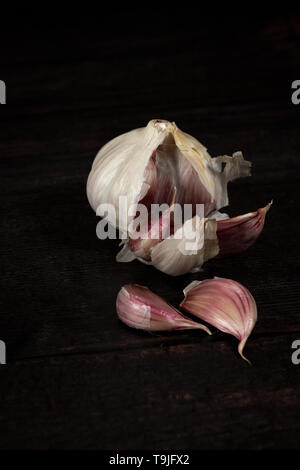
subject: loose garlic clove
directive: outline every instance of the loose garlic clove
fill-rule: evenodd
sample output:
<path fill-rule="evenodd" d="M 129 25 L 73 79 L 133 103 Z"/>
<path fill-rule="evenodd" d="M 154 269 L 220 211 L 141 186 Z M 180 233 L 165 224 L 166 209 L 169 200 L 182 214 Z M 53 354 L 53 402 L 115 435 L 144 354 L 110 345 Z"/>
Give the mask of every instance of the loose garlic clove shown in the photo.
<path fill-rule="evenodd" d="M 228 218 L 217 221 L 217 236 L 220 250 L 218 256 L 219 258 L 223 257 L 244 251 L 254 243 L 262 232 L 264 225 L 266 213 L 267 213 L 272 203 L 272 202 L 256 211 L 232 218 Z"/>
<path fill-rule="evenodd" d="M 168 331 L 175 330 L 198 329 L 204 330 L 209 334 L 211 334 L 210 330 L 205 326 L 199 323 L 193 321 L 186 317 L 156 294 L 146 287 L 135 284 L 129 284 L 122 287 L 117 296 L 116 307 L 119 319 L 127 325 L 133 328 L 149 331 Z"/>
<path fill-rule="evenodd" d="M 180 306 L 188 312 L 194 315 L 217 328 L 223 332 L 228 333 L 236 337 L 239 341 L 238 351 L 242 358 L 249 362 L 243 355 L 244 346 L 254 327 L 257 319 L 257 309 L 255 301 L 250 292 L 243 286 L 235 281 L 228 279 L 215 277 L 215 278 L 202 281 L 194 281 L 183 290 L 185 297 Z"/>

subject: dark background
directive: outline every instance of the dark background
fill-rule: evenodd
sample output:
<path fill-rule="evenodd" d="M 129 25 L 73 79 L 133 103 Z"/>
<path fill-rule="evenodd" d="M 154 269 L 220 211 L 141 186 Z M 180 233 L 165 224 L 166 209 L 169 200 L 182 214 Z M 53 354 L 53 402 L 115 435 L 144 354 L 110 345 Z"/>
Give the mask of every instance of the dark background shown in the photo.
<path fill-rule="evenodd" d="M 7 105 L 0 108 L 1 208 L 1 271 L 0 338 L 7 343 L 7 365 L 0 366 L 0 447 L 30 449 L 262 449 L 299 448 L 300 435 L 300 366 L 291 364 L 292 342 L 300 337 L 299 298 L 299 239 L 298 194 L 299 189 L 300 107 L 291 103 L 291 82 L 300 78 L 300 16 L 294 13 L 247 16 L 204 16 L 200 11 L 164 10 L 158 5 L 159 14 L 150 10 L 123 13 L 119 19 L 97 13 L 74 18 L 48 14 L 46 9 L 38 18 L 29 11 L 18 11 L 10 24 L 4 20 L 1 31 L 0 71 L 7 88 Z M 93 159 L 99 148 L 116 135 L 146 124 L 151 118 L 174 120 L 180 128 L 199 139 L 213 156 L 242 150 L 246 159 L 253 162 L 253 176 L 229 184 L 230 216 L 260 208 L 274 198 L 262 237 L 246 252 L 228 259 L 208 261 L 202 273 L 172 278 L 138 262 L 116 264 L 118 241 L 99 241 L 95 235 L 97 219 L 86 199 L 85 184 Z M 218 332 L 211 337 L 199 332 L 151 335 L 129 329 L 117 320 L 114 301 L 121 286 L 132 281 L 146 285 L 177 306 L 182 298 L 182 289 L 192 280 L 215 276 L 233 278 L 248 287 L 258 303 L 258 322 L 244 352 L 254 364 L 252 368 L 237 355 L 237 340 Z"/>

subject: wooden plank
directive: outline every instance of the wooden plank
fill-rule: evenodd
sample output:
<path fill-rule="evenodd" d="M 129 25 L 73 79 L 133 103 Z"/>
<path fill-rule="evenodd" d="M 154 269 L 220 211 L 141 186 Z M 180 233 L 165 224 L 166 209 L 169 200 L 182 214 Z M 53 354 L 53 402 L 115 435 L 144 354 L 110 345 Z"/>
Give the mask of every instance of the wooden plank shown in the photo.
<path fill-rule="evenodd" d="M 288 95 L 285 101 L 267 102 L 254 105 L 210 106 L 187 108 L 181 105 L 178 109 L 166 108 L 161 105 L 154 107 L 134 106 L 126 108 L 126 113 L 117 109 L 104 109 L 37 115 L 16 119 L 3 114 L 3 121 L 1 125 L 0 157 L 8 168 L 19 164 L 15 157 L 51 157 L 51 163 L 56 159 L 64 162 L 64 169 L 60 174 L 64 174 L 68 157 L 73 156 L 78 159 L 79 153 L 90 157 L 86 170 L 87 172 L 98 149 L 109 140 L 120 134 L 135 128 L 145 126 L 149 120 L 158 117 L 176 122 L 179 127 L 197 138 L 208 148 L 212 156 L 243 150 L 247 158 L 255 162 L 272 159 L 272 168 L 278 169 L 278 164 L 274 161 L 280 161 L 280 169 L 290 168 L 290 164 L 298 164 L 298 107 L 291 104 L 288 84 Z M 43 171 L 45 158 L 38 160 L 37 158 L 32 160 L 32 165 L 40 164 L 39 171 Z M 27 159 L 22 165 L 28 167 Z M 160 99 L 155 97 L 154 102 Z"/>
<path fill-rule="evenodd" d="M 4 40 L 11 46 L 1 51 L 2 77 L 7 83 L 10 108 L 6 110 L 7 115 L 25 115 L 29 113 L 58 112 L 65 110 L 102 108 L 111 109 L 127 108 L 133 105 L 155 108 L 160 103 L 164 111 L 182 106 L 229 105 L 235 102 L 265 101 L 274 98 L 289 99 L 291 82 L 297 77 L 300 61 L 298 50 L 300 41 L 299 20 L 296 15 L 293 21 L 283 16 L 272 21 L 272 17 L 250 21 L 238 21 L 233 17 L 220 24 L 214 18 L 201 22 L 201 27 L 196 23 L 180 24 L 180 30 L 170 22 L 171 29 L 159 28 L 159 19 L 155 29 L 143 22 L 143 35 L 137 36 L 136 31 L 129 28 L 114 29 L 114 34 L 108 34 L 104 25 L 93 24 L 80 36 L 76 27 L 66 24 L 63 29 L 39 28 L 29 33 L 25 30 L 23 36 L 10 37 L 7 31 L 3 29 Z M 217 30 L 218 34 L 210 32 Z"/>
<path fill-rule="evenodd" d="M 133 56 L 125 56 L 117 63 L 105 60 L 71 64 L 35 66 L 28 65 L 19 75 L 14 69 L 2 72 L 2 77 L 7 83 L 10 108 L 6 110 L 8 116 L 35 114 L 47 112 L 56 112 L 91 109 L 115 110 L 142 105 L 146 108 L 155 108 L 159 106 L 163 110 L 176 111 L 183 107 L 197 107 L 213 105 L 230 105 L 242 102 L 264 102 L 276 98 L 290 100 L 292 82 L 297 72 L 289 64 L 275 61 L 273 67 L 251 63 L 249 73 L 249 57 L 242 61 L 230 56 L 230 62 L 226 59 L 208 64 L 202 64 L 201 59 L 182 52 L 182 56 L 173 56 L 173 63 L 170 68 L 170 55 L 160 58 L 154 55 L 143 60 L 138 60 Z M 212 88 L 211 83 L 218 75 L 220 81 Z M 177 81 L 172 80 L 172 73 L 178 74 Z M 128 68 L 135 71 L 128 75 Z M 176 60 L 180 65 L 176 72 Z M 224 94 L 222 82 L 227 89 Z M 179 90 L 178 83 L 183 82 Z"/>
<path fill-rule="evenodd" d="M 167 22 L 164 14 L 158 15 L 148 11 L 146 19 L 143 11 L 131 11 L 119 18 L 115 17 L 113 26 L 110 18 L 106 22 L 104 14 L 100 25 L 98 17 L 86 16 L 81 12 L 80 18 L 69 17 L 68 19 L 50 16 L 41 18 L 25 12 L 13 15 L 13 21 L 18 34 L 8 21 L 3 23 L 0 34 L 10 47 L 3 47 L 1 54 L 3 65 L 16 66 L 20 69 L 28 64 L 60 64 L 66 62 L 81 62 L 87 60 L 99 59 L 114 60 L 117 64 L 124 56 L 139 58 L 152 54 L 159 58 L 169 55 L 194 55 L 202 57 L 204 62 L 216 62 L 216 58 L 224 61 L 231 58 L 237 62 L 246 52 L 257 61 L 257 65 L 264 64 L 268 50 L 273 52 L 269 62 L 279 60 L 299 60 L 297 49 L 299 42 L 299 13 L 295 11 L 291 14 L 282 11 L 280 16 L 271 13 L 241 17 L 228 12 L 220 17 L 216 15 L 206 15 L 201 11 L 199 27 L 199 12 L 189 16 L 189 21 L 183 21 L 182 12 L 174 10 L 167 10 L 170 16 Z"/>
<path fill-rule="evenodd" d="M 31 448 L 136 449 L 256 449 L 297 448 L 300 439 L 298 386 L 299 382 L 297 367 L 291 363 L 291 344 L 296 335 L 252 339 L 246 351 L 255 364 L 253 368 L 236 356 L 235 345 L 207 337 L 198 344 L 168 346 L 164 341 L 155 347 L 121 352 L 98 353 L 92 352 L 85 354 L 27 361 L 1 368 L 1 401 L 0 422 L 2 430 L 0 448 Z"/>

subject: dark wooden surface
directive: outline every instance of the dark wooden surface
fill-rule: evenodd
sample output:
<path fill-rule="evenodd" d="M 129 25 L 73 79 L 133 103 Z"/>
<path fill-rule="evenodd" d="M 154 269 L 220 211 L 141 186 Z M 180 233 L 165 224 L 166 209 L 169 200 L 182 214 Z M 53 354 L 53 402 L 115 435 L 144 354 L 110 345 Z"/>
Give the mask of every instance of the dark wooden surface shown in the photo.
<path fill-rule="evenodd" d="M 186 23 L 179 13 L 139 24 L 134 17 L 133 26 L 115 28 L 92 17 L 67 23 L 35 22 L 30 26 L 22 19 L 14 31 L 4 25 L 1 55 L 1 79 L 7 83 L 7 105 L 0 108 L 1 206 L 1 293 L 0 338 L 6 342 L 8 364 L 0 367 L 0 448 L 195 449 L 259 449 L 298 448 L 300 440 L 300 367 L 291 363 L 291 341 L 300 338 L 299 296 L 299 203 L 300 107 L 291 103 L 291 82 L 300 78 L 300 17 L 289 15 L 246 19 L 230 17 L 216 23 L 213 18 L 203 18 L 200 27 L 195 18 Z M 231 183 L 229 214 L 234 215 L 256 209 L 274 199 L 263 234 L 256 244 L 246 252 L 228 259 L 209 261 L 202 273 L 172 278 L 140 263 L 118 264 L 114 261 L 119 241 L 98 241 L 95 232 L 97 218 L 89 206 L 85 193 L 86 179 L 95 154 L 106 141 L 123 132 L 144 125 L 153 117 L 172 120 L 207 146 L 212 156 L 241 150 L 253 164 L 253 177 Z M 192 279 L 203 279 L 214 275 L 238 280 L 251 290 L 258 304 L 258 322 L 244 352 L 255 365 L 250 368 L 237 354 L 237 341 L 218 332 L 211 337 L 199 332 L 152 335 L 128 329 L 117 320 L 114 300 L 121 286 L 130 282 L 145 284 L 177 306 L 182 298 L 182 290 Z"/>

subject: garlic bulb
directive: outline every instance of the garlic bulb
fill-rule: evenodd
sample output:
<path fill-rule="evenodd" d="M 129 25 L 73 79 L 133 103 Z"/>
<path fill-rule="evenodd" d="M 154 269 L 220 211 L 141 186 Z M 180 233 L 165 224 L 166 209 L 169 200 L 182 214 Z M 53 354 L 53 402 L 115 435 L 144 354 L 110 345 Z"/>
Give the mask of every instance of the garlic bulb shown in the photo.
<path fill-rule="evenodd" d="M 194 281 L 183 290 L 185 297 L 180 306 L 188 312 L 194 315 L 222 331 L 233 335 L 239 340 L 238 351 L 242 358 L 249 362 L 243 355 L 244 346 L 254 327 L 257 319 L 257 309 L 255 301 L 250 292 L 243 286 L 237 282 L 229 279 L 215 277 L 215 278 L 202 281 Z"/>
<path fill-rule="evenodd" d="M 94 160 L 87 184 L 87 194 L 90 204 L 95 211 L 101 203 L 114 205 L 118 209 L 119 196 L 127 196 L 128 206 L 136 204 L 144 199 L 147 194 L 152 203 L 171 203 L 174 187 L 177 187 L 176 202 L 181 204 L 188 203 L 198 203 L 205 204 L 205 215 L 228 204 L 227 186 L 228 182 L 242 176 L 250 175 L 251 162 L 245 161 L 240 151 L 236 153 L 231 157 L 226 156 L 211 158 L 206 149 L 198 140 L 180 130 L 175 123 L 157 119 L 150 121 L 146 127 L 136 129 L 115 138 L 102 147 Z M 121 228 L 129 221 L 123 219 L 124 214 L 117 211 L 117 226 Z M 226 165 L 222 172 L 222 164 Z"/>
<path fill-rule="evenodd" d="M 186 317 L 181 313 L 145 286 L 141 286 L 137 284 L 129 284 L 122 287 L 117 296 L 116 307 L 118 315 L 121 321 L 133 328 L 149 331 L 164 331 L 194 329 L 201 329 L 211 334 L 210 330 L 205 326 Z"/>
<path fill-rule="evenodd" d="M 106 216 L 108 222 L 128 234 L 124 247 L 117 257 L 118 261 L 127 262 L 136 258 L 154 266 L 166 273 L 176 275 L 200 269 L 203 262 L 217 255 L 219 251 L 216 220 L 210 214 L 228 204 L 227 183 L 237 178 L 250 175 L 251 163 L 244 160 L 241 152 L 236 152 L 232 157 L 226 156 L 211 158 L 206 149 L 198 140 L 180 130 L 175 123 L 162 120 L 151 120 L 146 127 L 133 130 L 114 139 L 103 146 L 94 160 L 87 184 L 87 195 L 92 208 L 96 211 L 101 204 L 112 205 L 116 210 L 116 217 Z M 182 226 L 175 230 L 166 221 L 166 214 L 156 222 L 160 231 L 171 227 L 170 236 L 164 237 L 164 233 L 153 240 L 145 242 L 141 240 L 132 241 L 130 227 L 136 216 L 135 209 L 129 213 L 119 209 L 120 196 L 126 197 L 127 207 L 135 207 L 141 203 L 148 208 L 155 204 L 163 204 L 184 206 L 190 204 L 194 210 L 189 220 L 182 220 Z M 198 226 L 202 229 L 202 235 L 196 236 L 193 250 L 186 250 L 186 236 Z M 195 207 L 203 204 L 203 219 L 200 223 Z M 150 231 L 151 226 L 144 231 Z M 181 243 L 179 238 L 182 233 Z"/>

